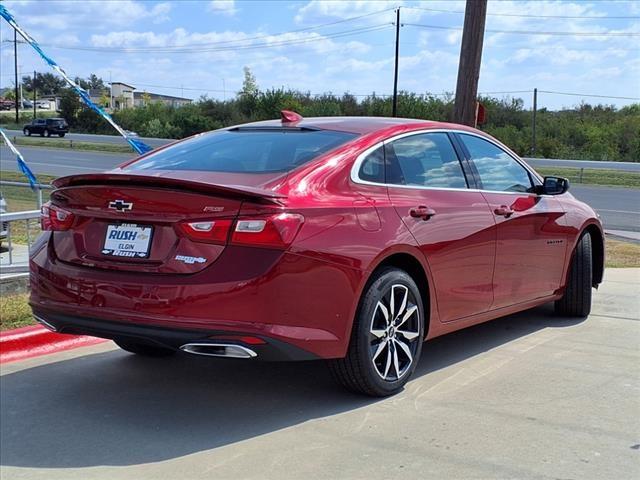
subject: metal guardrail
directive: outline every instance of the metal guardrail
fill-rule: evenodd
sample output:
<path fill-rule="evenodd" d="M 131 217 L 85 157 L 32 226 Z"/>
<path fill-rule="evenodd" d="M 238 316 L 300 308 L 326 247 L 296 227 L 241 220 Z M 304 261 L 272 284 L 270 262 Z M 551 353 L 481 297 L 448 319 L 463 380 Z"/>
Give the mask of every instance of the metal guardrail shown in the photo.
<path fill-rule="evenodd" d="M 37 208 L 40 209 L 43 203 L 43 190 L 51 190 L 54 188 L 50 185 L 42 184 L 39 183 L 34 185 L 33 189 L 35 190 L 36 194 L 37 204 Z M 32 188 L 29 183 L 10 181 L 0 180 L 0 186 L 8 186 L 28 188 Z"/>
<path fill-rule="evenodd" d="M 0 230 L 4 231 L 6 227 L 6 239 L 2 239 L 3 244 L 6 241 L 8 252 L 8 257 L 9 263 L 1 265 L 3 273 L 10 273 L 27 269 L 29 267 L 25 265 L 16 266 L 14 263 L 14 239 L 12 234 L 12 230 L 16 231 L 14 225 L 17 222 L 24 222 L 26 227 L 25 231 L 26 232 L 27 250 L 35 237 L 32 233 L 32 220 L 40 220 L 40 210 L 43 203 L 43 191 L 53 189 L 52 186 L 44 184 L 36 184 L 32 189 L 35 190 L 37 209 L 17 212 L 4 213 L 0 213 Z M 29 188 L 33 187 L 29 183 L 0 180 L 0 186 Z"/>
<path fill-rule="evenodd" d="M 0 213 L 0 224 L 3 231 L 6 223 L 9 262 L 8 267 L 13 266 L 13 250 L 12 227 L 12 223 L 17 222 L 24 221 L 26 225 L 26 231 L 27 247 L 30 248 L 32 238 L 31 231 L 31 220 L 40 219 L 40 210 L 32 210 L 27 211 L 8 213 Z"/>

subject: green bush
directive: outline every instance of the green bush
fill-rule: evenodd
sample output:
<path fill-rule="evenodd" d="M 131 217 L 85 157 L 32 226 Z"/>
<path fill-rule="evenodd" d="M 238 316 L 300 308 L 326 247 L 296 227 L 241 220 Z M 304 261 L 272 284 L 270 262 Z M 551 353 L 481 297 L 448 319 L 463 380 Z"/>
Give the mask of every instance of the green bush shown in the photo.
<path fill-rule="evenodd" d="M 296 111 L 304 116 L 390 116 L 392 112 L 392 99 L 387 96 L 382 97 L 372 92 L 369 96 L 359 99 L 348 93 L 338 96 L 329 93 L 317 96 L 304 92 L 281 88 L 262 91 L 253 89 L 225 101 L 202 97 L 191 105 L 176 108 L 159 103 L 151 103 L 142 107 L 118 111 L 113 114 L 115 121 L 125 129 L 135 131 L 143 136 L 181 138 L 201 132 L 232 125 L 253 121 L 279 118 L 280 111 L 284 109 Z M 640 103 L 618 109 L 607 105 L 592 105 L 584 103 L 573 108 L 555 111 L 540 108 L 537 113 L 537 141 L 536 156 L 599 160 L 640 161 Z M 480 98 L 486 109 L 488 122 L 480 128 L 493 135 L 521 155 L 530 155 L 532 151 L 532 111 L 524 109 L 522 98 Z M 398 99 L 398 116 L 439 121 L 451 121 L 453 109 L 453 95 L 437 96 L 400 92 Z M 114 134 L 113 128 L 93 111 L 81 105 L 73 92 L 66 90 L 62 93 L 61 115 L 67 119 L 73 131 L 92 133 Z M 1 121 L 12 122 L 10 112 L 4 112 Z M 31 121 L 31 116 L 23 114 L 24 122 Z"/>

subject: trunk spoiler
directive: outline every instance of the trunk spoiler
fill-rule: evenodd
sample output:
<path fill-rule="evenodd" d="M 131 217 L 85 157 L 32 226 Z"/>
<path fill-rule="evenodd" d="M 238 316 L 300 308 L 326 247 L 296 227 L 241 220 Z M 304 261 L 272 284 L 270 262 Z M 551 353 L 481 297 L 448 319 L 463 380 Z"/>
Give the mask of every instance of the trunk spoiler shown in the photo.
<path fill-rule="evenodd" d="M 268 201 L 276 203 L 280 200 L 287 198 L 286 195 L 270 190 L 247 186 L 237 185 L 224 185 L 211 183 L 204 181 L 193 180 L 146 175 L 111 173 L 91 173 L 66 176 L 55 180 L 51 183 L 56 189 L 79 186 L 100 185 L 119 185 L 148 187 L 168 189 L 177 189 L 202 193 L 216 194 L 234 198 Z"/>

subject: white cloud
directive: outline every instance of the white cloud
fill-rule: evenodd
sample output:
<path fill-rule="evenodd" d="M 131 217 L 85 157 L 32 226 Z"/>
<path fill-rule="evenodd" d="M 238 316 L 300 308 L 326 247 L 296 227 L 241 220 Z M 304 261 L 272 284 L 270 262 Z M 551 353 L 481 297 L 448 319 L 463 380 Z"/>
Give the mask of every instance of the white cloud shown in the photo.
<path fill-rule="evenodd" d="M 207 10 L 212 12 L 230 16 L 236 15 L 237 11 L 235 4 L 235 0 L 211 0 L 207 6 Z"/>
<path fill-rule="evenodd" d="M 130 25 L 144 19 L 151 19 L 155 24 L 169 20 L 169 13 L 172 5 L 168 2 L 156 4 L 151 8 L 144 2 L 131 0 L 107 1 L 84 0 L 86 1 L 64 0 L 47 2 L 47 8 L 43 10 L 41 2 L 19 1 L 7 1 L 6 6 L 14 15 L 19 24 L 55 30 L 63 30 L 84 28 L 101 29 L 110 28 L 114 25 L 122 26 Z"/>

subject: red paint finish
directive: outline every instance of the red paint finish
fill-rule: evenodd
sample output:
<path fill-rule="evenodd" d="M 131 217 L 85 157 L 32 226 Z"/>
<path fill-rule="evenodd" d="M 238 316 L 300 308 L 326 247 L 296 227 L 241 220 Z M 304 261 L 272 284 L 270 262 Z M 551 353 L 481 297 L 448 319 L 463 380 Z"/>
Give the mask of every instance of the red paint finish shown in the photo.
<path fill-rule="evenodd" d="M 253 128 L 308 128 L 352 132 L 360 135 L 337 148 L 286 173 L 249 174 L 191 171 L 127 171 L 124 166 L 103 174 L 79 175 L 56 180 L 52 203 L 72 213 L 75 220 L 70 230 L 45 232 L 31 253 L 31 305 L 40 312 L 108 321 L 113 328 L 143 326 L 202 333 L 203 338 L 254 338 L 287 344 L 323 359 L 345 356 L 360 297 L 377 266 L 398 255 L 413 259 L 423 270 L 429 284 L 422 293 L 428 305 L 428 338 L 558 298 L 564 287 L 570 255 L 582 231 L 590 224 L 602 229 L 594 211 L 568 194 L 553 197 L 530 194 L 494 193 L 470 189 L 418 189 L 360 183 L 351 179 L 352 168 L 361 153 L 399 134 L 436 129 L 469 132 L 489 138 L 481 132 L 458 125 L 402 119 L 341 117 L 337 118 L 300 119 L 294 126 L 283 126 L 281 120 L 249 124 Z M 149 257 L 133 260 L 109 258 L 101 253 L 107 225 L 116 222 L 154 226 Z M 229 230 L 225 241 L 206 242 L 178 227 L 183 222 L 224 221 Z M 292 219 L 269 225 L 252 239 L 251 224 L 238 235 L 240 221 L 277 218 Z M 109 203 L 118 199 L 135 204 L 131 211 L 119 212 L 109 209 Z M 494 212 L 503 207 L 511 211 L 507 218 Z M 178 258 L 203 258 L 190 264 Z"/>

